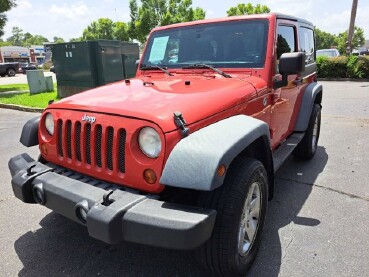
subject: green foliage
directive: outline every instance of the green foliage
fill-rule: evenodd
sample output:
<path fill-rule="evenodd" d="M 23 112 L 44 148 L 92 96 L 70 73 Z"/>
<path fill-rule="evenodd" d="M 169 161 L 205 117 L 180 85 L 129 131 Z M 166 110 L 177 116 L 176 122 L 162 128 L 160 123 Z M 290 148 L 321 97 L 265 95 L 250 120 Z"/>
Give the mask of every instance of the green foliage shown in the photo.
<path fill-rule="evenodd" d="M 96 21 L 94 21 L 83 31 L 83 35 L 81 39 L 77 39 L 74 41 L 83 40 L 87 40 L 106 39 L 111 40 L 115 39 L 116 40 L 129 41 L 128 28 L 127 24 L 123 22 L 114 22 L 108 18 L 101 18 Z"/>
<path fill-rule="evenodd" d="M 48 106 L 48 102 L 51 100 L 58 100 L 57 97 L 57 93 L 56 91 L 54 92 L 50 92 L 35 94 L 30 95 L 29 93 L 6 94 L 0 94 L 0 103 L 11 104 L 19 105 L 23 106 L 30 107 L 44 108 Z"/>
<path fill-rule="evenodd" d="M 40 35 L 36 35 L 32 36 L 28 39 L 23 41 L 22 44 L 22 46 L 28 46 L 28 47 L 32 45 L 41 45 L 45 42 L 48 42 L 48 39 Z"/>
<path fill-rule="evenodd" d="M 155 27 L 182 22 L 204 19 L 205 17 L 205 11 L 200 8 L 192 8 L 192 0 L 141 0 L 141 6 L 137 5 L 137 0 L 130 0 L 130 14 L 131 20 L 128 24 L 128 33 L 131 39 L 136 39 L 143 43 L 145 42 L 150 31 Z"/>
<path fill-rule="evenodd" d="M 315 28 L 316 47 L 318 49 L 329 49 L 336 45 L 337 48 L 338 42 L 338 38 L 337 36 L 321 30 L 317 28 Z"/>
<path fill-rule="evenodd" d="M 55 36 L 53 38 L 53 42 L 56 43 L 64 43 L 65 42 L 63 38 Z"/>
<path fill-rule="evenodd" d="M 82 35 L 83 40 L 109 39 L 110 40 L 114 39 L 114 28 L 115 24 L 114 23 L 111 19 L 107 18 L 100 18 L 96 21 L 93 21 L 83 32 L 83 37 Z"/>
<path fill-rule="evenodd" d="M 253 14 L 259 14 L 268 13 L 271 11 L 270 10 L 266 5 L 262 5 L 258 4 L 254 6 L 250 3 L 245 4 L 243 3 L 238 3 L 237 6 L 229 8 L 227 11 L 227 15 L 230 16 Z"/>
<path fill-rule="evenodd" d="M 77 38 L 72 38 L 68 41 L 71 42 L 78 42 L 83 41 L 83 38 L 81 37 Z"/>
<path fill-rule="evenodd" d="M 114 26 L 113 33 L 114 39 L 120 40 L 123 41 L 129 41 L 130 39 L 128 33 L 128 26 L 126 23 L 122 22 L 116 22 Z"/>
<path fill-rule="evenodd" d="M 48 42 L 48 39 L 40 35 L 33 35 L 28 32 L 24 33 L 23 34 L 23 30 L 18 27 L 13 27 L 12 30 L 12 36 L 10 36 L 7 40 L 7 42 L 11 45 L 28 47 L 32 45 L 41 45 L 45 42 Z"/>
<path fill-rule="evenodd" d="M 347 75 L 350 78 L 369 78 L 369 58 L 365 57 L 357 56 L 350 56 L 348 61 L 347 68 L 348 66 Z"/>
<path fill-rule="evenodd" d="M 1 38 L 4 34 L 4 32 L 3 30 L 7 20 L 7 17 L 5 13 L 11 9 L 12 8 L 16 6 L 15 0 L 1 0 L 0 3 L 0 36 Z"/>
<path fill-rule="evenodd" d="M 349 57 L 341 56 L 333 58 L 322 57 L 318 57 L 317 59 L 318 73 L 318 77 L 323 78 L 369 78 L 369 57 L 363 57 L 351 56 Z"/>
<path fill-rule="evenodd" d="M 23 43 L 24 37 L 23 30 L 21 28 L 17 27 L 13 27 L 12 30 L 12 36 L 10 36 L 7 40 L 11 45 L 18 46 L 22 46 L 22 41 Z"/>
<path fill-rule="evenodd" d="M 355 26 L 353 38 L 352 42 L 352 46 L 353 48 L 357 48 L 362 46 L 366 43 L 365 42 L 364 32 L 362 28 Z M 346 32 L 343 32 L 338 35 L 338 49 L 341 54 L 345 54 L 346 52 L 346 46 L 347 48 L 346 42 L 348 39 L 348 31 L 344 31 Z"/>

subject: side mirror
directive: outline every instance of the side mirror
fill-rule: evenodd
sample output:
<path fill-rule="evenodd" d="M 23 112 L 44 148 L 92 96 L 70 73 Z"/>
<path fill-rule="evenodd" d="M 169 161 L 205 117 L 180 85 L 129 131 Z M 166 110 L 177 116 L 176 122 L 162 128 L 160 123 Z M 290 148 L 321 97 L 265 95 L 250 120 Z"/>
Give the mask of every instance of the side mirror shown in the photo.
<path fill-rule="evenodd" d="M 297 52 L 293 53 L 286 53 L 282 54 L 279 60 L 279 71 L 281 75 L 282 73 L 282 80 L 276 81 L 274 84 L 274 89 L 275 89 L 286 86 L 288 83 L 288 75 L 298 74 L 304 71 L 305 71 L 305 53 L 303 52 Z"/>

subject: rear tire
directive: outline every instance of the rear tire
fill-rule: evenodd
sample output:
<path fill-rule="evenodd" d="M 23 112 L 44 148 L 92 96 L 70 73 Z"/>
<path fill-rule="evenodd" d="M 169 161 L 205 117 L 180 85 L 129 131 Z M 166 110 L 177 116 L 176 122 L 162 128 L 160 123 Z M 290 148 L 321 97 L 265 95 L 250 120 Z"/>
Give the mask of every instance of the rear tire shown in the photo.
<path fill-rule="evenodd" d="M 302 140 L 295 149 L 293 153 L 294 157 L 301 160 L 308 160 L 312 158 L 315 154 L 317 147 L 318 142 L 320 133 L 321 117 L 321 106 L 318 104 L 314 104 L 312 112 L 309 120 L 308 127 Z"/>
<path fill-rule="evenodd" d="M 229 169 L 223 185 L 219 188 L 211 192 L 205 192 L 200 196 L 199 203 L 202 207 L 217 209 L 217 215 L 215 224 L 211 238 L 196 250 L 196 257 L 199 262 L 210 270 L 214 276 L 245 276 L 256 257 L 260 245 L 267 207 L 268 195 L 268 183 L 266 170 L 261 162 L 252 158 L 240 157 L 235 160 Z"/>

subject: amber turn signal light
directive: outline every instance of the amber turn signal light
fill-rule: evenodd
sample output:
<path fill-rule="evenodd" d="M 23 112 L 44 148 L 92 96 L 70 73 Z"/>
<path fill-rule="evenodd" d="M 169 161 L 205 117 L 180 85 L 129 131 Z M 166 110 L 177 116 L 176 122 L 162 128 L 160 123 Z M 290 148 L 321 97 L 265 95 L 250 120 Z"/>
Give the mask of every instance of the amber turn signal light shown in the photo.
<path fill-rule="evenodd" d="M 49 154 L 48 153 L 48 150 L 46 144 L 42 144 L 41 147 L 41 152 L 45 155 Z"/>
<path fill-rule="evenodd" d="M 217 169 L 217 175 L 220 177 L 224 176 L 224 175 L 226 171 L 226 166 L 224 165 L 220 165 Z"/>
<path fill-rule="evenodd" d="M 146 182 L 150 184 L 154 184 L 155 183 L 157 179 L 156 174 L 154 171 L 155 170 L 150 169 L 146 169 L 144 172 L 144 178 Z"/>

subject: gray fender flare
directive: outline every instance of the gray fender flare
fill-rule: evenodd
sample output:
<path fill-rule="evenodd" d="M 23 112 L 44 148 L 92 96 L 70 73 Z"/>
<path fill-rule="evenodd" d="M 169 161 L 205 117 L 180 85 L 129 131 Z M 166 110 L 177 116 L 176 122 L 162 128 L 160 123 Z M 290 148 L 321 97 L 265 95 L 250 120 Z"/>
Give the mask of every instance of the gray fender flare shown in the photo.
<path fill-rule="evenodd" d="M 38 130 L 40 119 L 41 116 L 37 116 L 27 121 L 25 125 L 23 127 L 20 139 L 20 141 L 24 146 L 29 147 L 33 146 L 38 145 Z"/>
<path fill-rule="evenodd" d="M 220 121 L 203 128 L 191 134 L 187 137 L 178 142 L 170 154 L 164 168 L 160 181 L 161 184 L 176 187 L 207 191 L 210 191 L 222 186 L 225 176 L 217 176 L 217 168 L 221 165 L 225 165 L 228 170 L 233 159 L 245 149 L 249 145 L 262 136 L 266 137 L 266 141 L 270 144 L 269 133 L 269 127 L 265 122 L 246 115 L 238 115 Z"/>
<path fill-rule="evenodd" d="M 309 121 L 311 113 L 313 109 L 313 106 L 315 102 L 316 96 L 323 91 L 322 85 L 315 82 L 308 85 L 305 90 L 303 96 L 297 121 L 294 130 L 297 132 L 305 132 L 308 126 Z"/>

